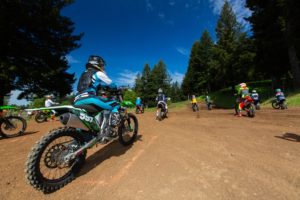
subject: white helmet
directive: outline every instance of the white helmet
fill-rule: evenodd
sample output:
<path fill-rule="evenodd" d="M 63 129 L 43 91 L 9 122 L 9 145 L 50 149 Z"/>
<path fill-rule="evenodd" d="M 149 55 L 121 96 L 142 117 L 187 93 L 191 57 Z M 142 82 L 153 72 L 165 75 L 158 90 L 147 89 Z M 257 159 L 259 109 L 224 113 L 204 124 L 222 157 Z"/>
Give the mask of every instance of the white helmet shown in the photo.
<path fill-rule="evenodd" d="M 158 93 L 163 93 L 163 91 L 160 87 L 158 90 Z"/>
<path fill-rule="evenodd" d="M 256 90 L 252 90 L 252 93 L 256 93 Z"/>

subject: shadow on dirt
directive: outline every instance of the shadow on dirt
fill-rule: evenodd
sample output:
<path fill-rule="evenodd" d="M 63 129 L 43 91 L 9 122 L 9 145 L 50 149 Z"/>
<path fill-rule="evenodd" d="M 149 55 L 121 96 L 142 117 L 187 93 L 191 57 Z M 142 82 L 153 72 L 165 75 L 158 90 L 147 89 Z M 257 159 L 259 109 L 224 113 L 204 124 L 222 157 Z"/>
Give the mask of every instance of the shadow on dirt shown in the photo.
<path fill-rule="evenodd" d="M 11 137 L 6 137 L 0 136 L 0 140 L 5 139 L 15 138 L 24 136 L 34 134 L 40 132 L 38 131 L 29 131 L 31 132 L 26 132 L 20 135 L 16 135 Z"/>
<path fill-rule="evenodd" d="M 274 136 L 274 137 L 287 140 L 295 142 L 300 142 L 300 135 L 298 135 L 294 133 L 286 133 L 281 136 Z"/>
<path fill-rule="evenodd" d="M 116 140 L 112 142 L 100 149 L 96 152 L 87 158 L 84 166 L 77 176 L 78 177 L 83 175 L 87 173 L 104 161 L 110 158 L 111 157 L 117 157 L 122 155 L 126 153 L 126 151 L 130 149 L 135 143 L 137 141 L 142 141 L 142 137 L 141 135 L 137 135 L 137 138 L 135 142 L 131 145 L 127 146 L 123 146 Z"/>

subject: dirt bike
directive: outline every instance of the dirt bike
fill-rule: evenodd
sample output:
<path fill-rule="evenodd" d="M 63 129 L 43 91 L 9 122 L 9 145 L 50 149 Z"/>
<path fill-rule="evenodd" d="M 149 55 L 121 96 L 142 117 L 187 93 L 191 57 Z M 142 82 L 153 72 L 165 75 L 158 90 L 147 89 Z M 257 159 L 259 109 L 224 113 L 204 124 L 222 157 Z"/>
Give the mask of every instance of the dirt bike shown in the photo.
<path fill-rule="evenodd" d="M 199 111 L 199 107 L 197 103 L 192 103 L 192 108 L 193 112 Z"/>
<path fill-rule="evenodd" d="M 35 120 L 37 123 L 41 123 L 45 122 L 50 118 L 51 118 L 54 113 L 52 113 L 52 111 L 48 109 L 49 110 L 41 110 L 37 111 L 36 115 L 35 116 Z M 55 113 L 55 116 L 59 116 L 59 114 L 57 113 Z"/>
<path fill-rule="evenodd" d="M 272 107 L 275 109 L 281 109 L 279 108 L 283 109 L 287 109 L 286 99 L 285 101 L 285 99 L 278 101 L 277 98 L 276 98 L 272 100 Z"/>
<path fill-rule="evenodd" d="M 165 102 L 160 101 L 160 103 L 159 101 L 157 106 L 158 110 L 158 113 L 156 118 L 160 121 L 167 117 L 168 110 L 166 108 Z"/>
<path fill-rule="evenodd" d="M 118 139 L 121 144 L 125 146 L 132 144 L 136 139 L 138 131 L 138 121 L 135 115 L 127 112 L 127 108 L 122 106 L 122 102 L 118 111 L 120 115 L 120 120 L 117 126 L 113 127 L 111 124 L 111 112 L 92 105 L 69 106 L 61 106 L 51 107 L 51 109 L 63 112 L 65 113 L 60 116 L 60 120 L 64 127 L 53 129 L 39 141 L 35 145 L 29 154 L 25 171 L 27 180 L 33 187 L 46 193 L 54 192 L 73 180 L 84 164 L 88 149 L 99 143 L 104 144 L 110 141 Z M 116 101 L 108 101 L 107 103 L 114 107 L 115 105 L 120 104 Z M 40 108 L 39 110 L 45 110 L 50 108 Z M 107 133 L 109 133 L 109 139 L 107 139 Z"/>
<path fill-rule="evenodd" d="M 260 110 L 261 109 L 259 100 L 254 100 L 254 106 L 256 110 Z"/>
<path fill-rule="evenodd" d="M 135 112 L 136 114 L 143 113 L 144 113 L 144 105 L 142 104 L 140 105 L 136 105 L 136 109 Z"/>
<path fill-rule="evenodd" d="M 0 117 L 0 136 L 8 138 L 13 137 L 20 135 L 21 135 L 25 132 L 27 125 L 27 123 L 25 119 L 19 116 L 15 116 L 11 115 L 12 116 Z"/>
<path fill-rule="evenodd" d="M 252 118 L 255 117 L 254 100 L 249 96 L 245 96 L 244 104 L 242 109 L 246 111 L 249 118 L 250 117 Z"/>

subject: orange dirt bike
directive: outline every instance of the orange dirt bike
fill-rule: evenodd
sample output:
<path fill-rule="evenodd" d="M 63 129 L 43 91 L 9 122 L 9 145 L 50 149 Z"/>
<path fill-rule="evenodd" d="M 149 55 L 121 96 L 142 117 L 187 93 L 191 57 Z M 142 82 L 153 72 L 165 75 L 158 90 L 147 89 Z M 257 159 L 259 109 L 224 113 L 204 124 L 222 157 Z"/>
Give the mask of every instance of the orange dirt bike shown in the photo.
<path fill-rule="evenodd" d="M 136 114 L 143 113 L 144 113 L 144 105 L 142 104 L 140 105 L 136 105 L 136 109 L 135 112 Z"/>
<path fill-rule="evenodd" d="M 27 180 L 33 187 L 46 193 L 54 192 L 73 180 L 84 164 L 87 153 L 87 149 L 91 148 L 98 143 L 104 144 L 117 138 L 121 144 L 125 146 L 132 144 L 135 140 L 138 132 L 138 121 L 135 115 L 127 112 L 127 108 L 120 103 L 114 100 L 106 102 L 113 106 L 119 103 L 120 107 L 118 111 L 120 115 L 120 120 L 117 126 L 113 127 L 111 124 L 111 112 L 92 105 L 68 106 L 61 106 L 51 107 L 52 110 L 63 112 L 65 113 L 60 116 L 60 121 L 65 126 L 60 128 L 54 129 L 47 134 L 39 141 L 35 145 L 29 154 L 25 171 Z M 50 108 L 41 108 L 38 110 L 48 109 Z"/>

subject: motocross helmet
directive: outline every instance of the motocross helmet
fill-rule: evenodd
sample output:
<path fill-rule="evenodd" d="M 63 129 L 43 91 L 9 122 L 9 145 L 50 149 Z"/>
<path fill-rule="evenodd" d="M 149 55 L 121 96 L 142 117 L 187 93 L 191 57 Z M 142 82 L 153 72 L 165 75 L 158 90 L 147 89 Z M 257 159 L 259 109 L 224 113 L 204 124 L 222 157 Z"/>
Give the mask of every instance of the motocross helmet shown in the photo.
<path fill-rule="evenodd" d="M 163 91 L 160 87 L 158 90 L 158 93 L 163 93 Z"/>
<path fill-rule="evenodd" d="M 277 90 L 276 88 L 276 92 L 281 92 L 281 89 L 278 88 Z"/>
<path fill-rule="evenodd" d="M 252 90 L 252 93 L 256 93 L 256 90 Z"/>
<path fill-rule="evenodd" d="M 106 64 L 103 58 L 99 56 L 95 55 L 91 55 L 88 60 L 88 63 L 86 64 L 86 68 L 95 68 L 97 70 L 103 71 L 105 64 Z"/>
<path fill-rule="evenodd" d="M 247 87 L 246 83 L 241 83 L 238 85 L 242 88 L 243 88 Z"/>

